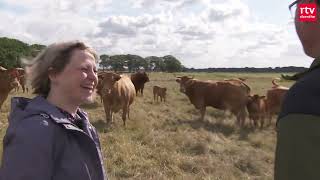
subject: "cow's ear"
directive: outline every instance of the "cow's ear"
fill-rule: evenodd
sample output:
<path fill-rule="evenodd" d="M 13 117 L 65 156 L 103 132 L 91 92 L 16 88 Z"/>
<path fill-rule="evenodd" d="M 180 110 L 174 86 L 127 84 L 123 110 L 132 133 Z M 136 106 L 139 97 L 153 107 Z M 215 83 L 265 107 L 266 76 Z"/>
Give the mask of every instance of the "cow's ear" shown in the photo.
<path fill-rule="evenodd" d="M 19 72 L 15 69 L 14 68 L 12 69 L 7 70 L 8 74 L 12 77 L 17 77 L 18 79 L 19 75 Z"/>
<path fill-rule="evenodd" d="M 103 79 L 104 74 L 98 74 L 98 79 Z"/>
<path fill-rule="evenodd" d="M 267 96 L 260 96 L 261 99 L 265 98 Z"/>
<path fill-rule="evenodd" d="M 176 78 L 176 82 L 180 83 L 181 81 L 181 79 L 180 78 Z"/>
<path fill-rule="evenodd" d="M 114 80 L 116 81 L 120 80 L 121 76 L 118 74 L 114 74 Z"/>

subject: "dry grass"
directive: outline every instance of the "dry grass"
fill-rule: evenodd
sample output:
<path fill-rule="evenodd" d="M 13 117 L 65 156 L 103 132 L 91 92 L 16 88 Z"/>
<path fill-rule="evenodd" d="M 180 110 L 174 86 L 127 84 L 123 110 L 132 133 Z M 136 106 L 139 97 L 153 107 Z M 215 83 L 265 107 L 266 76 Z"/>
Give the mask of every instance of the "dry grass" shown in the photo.
<path fill-rule="evenodd" d="M 234 117 L 212 108 L 208 108 L 204 122 L 198 121 L 199 113 L 190 103 L 186 96 L 181 93 L 173 75 L 165 73 L 150 73 L 151 82 L 146 84 L 144 97 L 137 97 L 131 109 L 131 118 L 127 123 L 127 127 L 123 128 L 120 114 L 116 114 L 116 120 L 112 128 L 106 128 L 104 111 L 99 98 L 94 104 L 82 107 L 89 113 L 91 121 L 99 132 L 107 171 L 111 179 L 218 179 L 232 180 L 237 179 L 273 179 L 273 167 L 276 136 L 273 125 L 262 130 L 249 128 L 240 129 L 236 126 Z M 248 78 L 247 82 L 254 92 L 264 95 L 268 88 L 272 86 L 271 82 L 272 78 L 281 76 L 279 74 L 263 73 L 259 74 L 247 73 L 240 74 L 232 73 L 196 73 L 195 78 L 203 79 L 221 80 L 227 78 L 241 77 Z M 168 89 L 167 103 L 153 103 L 152 88 L 155 84 Z M 0 114 L 0 137 L 3 138 L 7 124 L 7 118 L 9 110 L 9 100 L 7 100 Z M 19 93 L 13 93 L 9 96 L 32 96 Z M 281 85 L 290 86 L 293 82 L 281 82 Z"/>

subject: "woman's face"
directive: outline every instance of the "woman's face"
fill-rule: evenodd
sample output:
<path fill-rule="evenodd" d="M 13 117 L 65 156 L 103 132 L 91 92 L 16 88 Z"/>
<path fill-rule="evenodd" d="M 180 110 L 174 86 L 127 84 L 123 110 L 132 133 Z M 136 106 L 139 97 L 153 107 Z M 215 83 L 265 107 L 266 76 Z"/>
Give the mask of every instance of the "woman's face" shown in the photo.
<path fill-rule="evenodd" d="M 72 52 L 72 55 L 69 63 L 67 64 L 62 72 L 55 75 L 54 74 L 54 78 L 51 78 L 52 88 L 56 88 L 56 95 L 61 97 L 68 98 L 68 100 L 76 105 L 79 105 L 84 103 L 93 102 L 94 95 L 94 91 L 96 87 L 98 80 L 96 68 L 95 59 L 92 54 L 85 50 L 77 50 L 77 49 Z"/>
<path fill-rule="evenodd" d="M 299 19 L 298 14 L 299 8 L 297 8 L 297 10 L 295 18 L 295 24 L 297 33 L 300 40 L 303 46 L 304 50 L 307 55 L 311 57 L 316 58 L 320 57 L 320 9 L 318 4 L 316 11 L 317 11 L 317 18 L 316 22 L 301 22 Z M 303 0 L 298 2 L 297 6 L 299 7 L 299 4 L 308 3 L 310 3 L 310 1 Z"/>

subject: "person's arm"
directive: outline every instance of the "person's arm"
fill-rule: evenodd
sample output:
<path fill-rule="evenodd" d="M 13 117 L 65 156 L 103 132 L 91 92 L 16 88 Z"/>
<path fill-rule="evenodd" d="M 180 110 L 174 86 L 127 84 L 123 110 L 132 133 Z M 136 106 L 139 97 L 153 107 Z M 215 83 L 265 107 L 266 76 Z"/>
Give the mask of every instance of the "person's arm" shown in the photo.
<path fill-rule="evenodd" d="M 52 176 L 53 160 L 52 152 L 53 140 L 52 126 L 53 125 L 44 120 L 38 120 L 26 119 L 14 129 L 8 130 L 6 135 L 3 141 L 3 152 L 2 163 L 0 171 L 0 180 L 50 180 Z"/>

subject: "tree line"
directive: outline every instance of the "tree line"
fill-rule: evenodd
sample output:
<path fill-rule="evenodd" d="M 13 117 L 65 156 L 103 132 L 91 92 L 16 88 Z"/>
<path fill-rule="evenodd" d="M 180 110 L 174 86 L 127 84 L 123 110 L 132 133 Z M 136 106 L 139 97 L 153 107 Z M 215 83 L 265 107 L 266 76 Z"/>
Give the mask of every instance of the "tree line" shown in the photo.
<path fill-rule="evenodd" d="M 307 70 L 309 68 L 301 67 L 289 66 L 287 67 L 279 67 L 271 68 L 273 67 L 261 68 L 250 67 L 238 68 L 207 68 L 199 69 L 191 68 L 185 69 L 185 71 L 190 72 L 231 72 L 229 73 L 236 72 L 243 72 L 262 73 L 277 73 L 302 72 Z"/>
<path fill-rule="evenodd" d="M 149 56 L 144 58 L 138 55 L 126 54 L 128 55 L 114 55 L 110 56 L 105 54 L 100 55 L 100 60 L 101 60 L 99 64 L 102 69 L 105 70 L 105 69 L 117 71 L 123 71 L 134 72 L 144 68 L 145 71 L 168 72 L 178 72 L 182 71 L 186 69 L 177 58 L 171 55 L 167 55 L 162 57 L 153 56 Z"/>
<path fill-rule="evenodd" d="M 178 59 L 171 55 L 169 55 L 162 57 L 151 56 L 144 58 L 138 55 L 133 55 L 129 54 L 125 55 L 111 55 L 101 54 L 99 64 L 101 68 L 110 70 L 119 71 L 127 71 L 132 72 L 136 71 L 140 69 L 144 69 L 147 71 L 177 72 L 181 71 L 185 68 Z M 0 37 L 0 66 L 4 67 L 8 69 L 18 67 L 22 67 L 21 59 L 31 59 L 37 55 L 40 51 L 47 46 L 39 44 L 34 44 L 30 45 L 19 40 L 5 37 Z"/>

